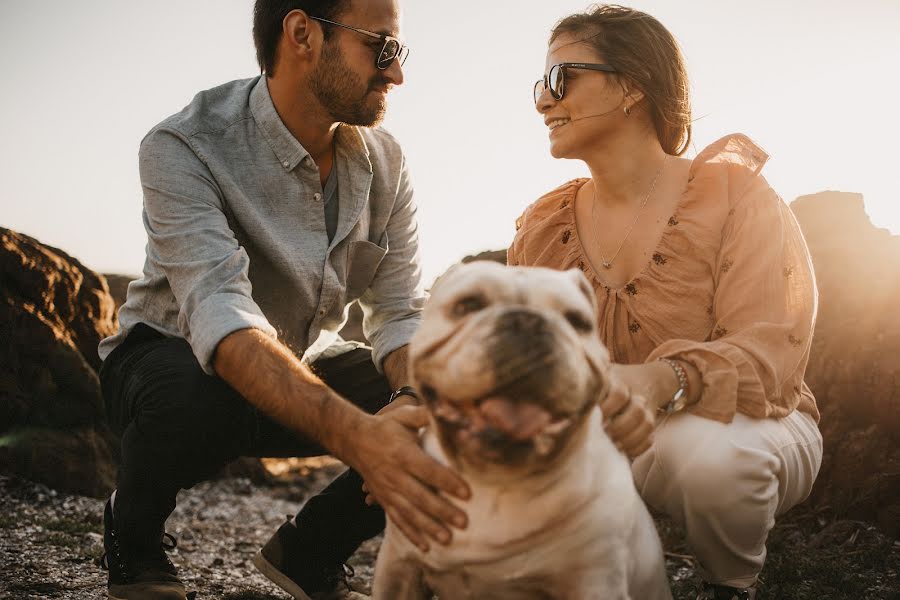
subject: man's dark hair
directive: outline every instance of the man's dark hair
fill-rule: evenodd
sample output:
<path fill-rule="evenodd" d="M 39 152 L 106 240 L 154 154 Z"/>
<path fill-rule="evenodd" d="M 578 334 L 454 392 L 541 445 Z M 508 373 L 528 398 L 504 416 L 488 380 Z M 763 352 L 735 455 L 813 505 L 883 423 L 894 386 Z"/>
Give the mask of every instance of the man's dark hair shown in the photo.
<path fill-rule="evenodd" d="M 293 10 L 302 10 L 309 15 L 326 19 L 333 20 L 349 8 L 350 0 L 256 0 L 254 8 L 253 36 L 256 49 L 257 60 L 261 70 L 270 77 L 274 75 L 274 71 L 277 49 L 281 37 L 284 17 Z M 324 32 L 326 41 L 331 33 L 331 28 L 325 27 Z"/>

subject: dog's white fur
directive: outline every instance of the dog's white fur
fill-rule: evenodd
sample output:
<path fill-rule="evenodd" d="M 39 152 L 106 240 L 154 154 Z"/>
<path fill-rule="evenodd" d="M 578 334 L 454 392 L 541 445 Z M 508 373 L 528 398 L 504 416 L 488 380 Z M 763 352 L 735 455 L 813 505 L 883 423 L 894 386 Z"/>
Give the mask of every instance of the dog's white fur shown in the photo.
<path fill-rule="evenodd" d="M 424 449 L 438 460 L 456 469 L 471 484 L 472 498 L 465 502 L 451 499 L 468 514 L 469 524 L 448 546 L 435 545 L 423 554 L 389 520 L 376 567 L 373 598 L 387 600 L 428 599 L 433 591 L 441 600 L 472 599 L 547 599 L 666 600 L 671 598 L 660 544 L 653 521 L 635 489 L 629 463 L 605 434 L 595 397 L 603 387 L 609 356 L 595 332 L 596 311 L 593 293 L 582 273 L 533 268 L 511 268 L 489 263 L 476 263 L 455 269 L 439 281 L 426 308 L 424 321 L 411 346 L 410 359 L 416 386 L 431 390 L 432 421 L 423 434 Z M 496 371 L 520 354 L 531 360 L 527 348 L 513 348 L 499 359 L 486 355 L 486 346 L 501 353 L 523 335 L 496 327 L 512 311 L 525 315 L 536 336 L 547 338 L 549 394 L 565 391 L 542 408 L 519 413 L 521 405 L 502 398 L 502 417 L 484 416 L 474 398 L 493 398 L 501 377 Z M 531 452 L 517 454 L 511 466 L 491 457 L 481 460 L 482 438 L 465 431 L 486 426 L 484 418 L 514 436 L 523 432 L 534 442 Z M 451 436 L 435 414 L 451 414 L 467 424 Z M 578 315 L 589 318 L 590 331 L 585 331 Z"/>

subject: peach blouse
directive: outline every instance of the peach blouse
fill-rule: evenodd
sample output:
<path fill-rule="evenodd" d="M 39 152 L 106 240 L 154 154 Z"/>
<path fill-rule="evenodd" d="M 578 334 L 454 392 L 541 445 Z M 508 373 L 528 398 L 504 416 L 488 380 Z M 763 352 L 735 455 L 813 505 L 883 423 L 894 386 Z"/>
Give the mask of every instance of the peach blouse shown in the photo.
<path fill-rule="evenodd" d="M 792 212 L 759 173 L 769 156 L 744 135 L 732 134 L 708 146 L 692 162 L 687 185 L 649 262 L 637 276 L 620 288 L 608 288 L 586 259 L 583 245 L 591 241 L 579 239 L 575 224 L 575 194 L 587 179 L 572 180 L 538 199 L 516 222 L 517 233 L 508 253 L 508 264 L 582 270 L 596 290 L 599 309 L 599 334 L 617 363 L 642 363 L 665 357 L 686 361 L 698 369 L 703 386 L 698 403 L 688 408 L 691 413 L 728 423 L 737 411 L 755 418 L 784 417 L 796 408 L 819 419 L 815 399 L 803 379 L 808 360 L 817 306 L 815 279 L 807 246 Z"/>

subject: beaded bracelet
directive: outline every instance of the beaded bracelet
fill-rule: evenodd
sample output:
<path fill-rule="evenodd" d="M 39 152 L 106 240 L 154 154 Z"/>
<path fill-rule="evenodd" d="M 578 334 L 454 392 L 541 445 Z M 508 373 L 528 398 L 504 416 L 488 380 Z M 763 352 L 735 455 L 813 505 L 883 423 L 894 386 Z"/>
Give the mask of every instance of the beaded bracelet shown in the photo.
<path fill-rule="evenodd" d="M 687 401 L 688 381 L 686 372 L 683 366 L 671 359 L 660 356 L 659 360 L 669 365 L 674 371 L 678 380 L 679 388 L 664 408 L 666 415 L 683 409 Z"/>

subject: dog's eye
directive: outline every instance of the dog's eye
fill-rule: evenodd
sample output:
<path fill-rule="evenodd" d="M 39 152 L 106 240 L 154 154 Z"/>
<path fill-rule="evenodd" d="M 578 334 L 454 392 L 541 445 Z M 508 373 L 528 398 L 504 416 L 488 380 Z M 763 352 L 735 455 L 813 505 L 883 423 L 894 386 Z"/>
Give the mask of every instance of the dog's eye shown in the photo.
<path fill-rule="evenodd" d="M 593 323 L 581 313 L 576 311 L 566 311 L 564 315 L 566 319 L 575 330 L 581 332 L 590 332 L 593 328 Z"/>
<path fill-rule="evenodd" d="M 486 299 L 480 295 L 473 295 L 469 296 L 466 296 L 458 300 L 453 306 L 452 310 L 453 316 L 459 318 L 478 311 L 486 307 L 487 303 Z"/>
<path fill-rule="evenodd" d="M 436 390 L 431 386 L 427 384 L 423 384 L 421 390 L 427 402 L 432 403 L 436 400 L 437 396 Z"/>

